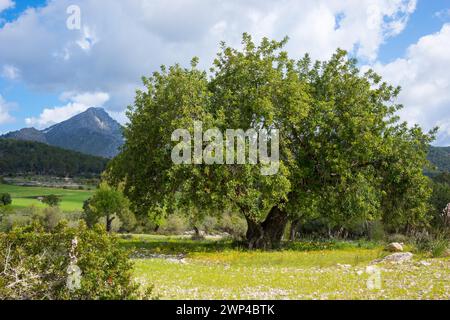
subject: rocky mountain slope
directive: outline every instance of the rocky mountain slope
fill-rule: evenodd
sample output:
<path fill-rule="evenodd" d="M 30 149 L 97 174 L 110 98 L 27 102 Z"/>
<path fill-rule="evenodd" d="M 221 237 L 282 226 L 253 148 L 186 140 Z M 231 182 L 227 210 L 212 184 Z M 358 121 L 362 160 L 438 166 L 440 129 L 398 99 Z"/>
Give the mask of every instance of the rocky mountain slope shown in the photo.
<path fill-rule="evenodd" d="M 105 110 L 100 108 L 91 108 L 77 115 L 68 120 L 52 126 L 44 130 L 38 130 L 34 128 L 27 128 L 6 134 L 2 138 L 37 142 L 44 143 L 62 148 L 100 157 L 111 158 L 117 155 L 119 147 L 124 143 L 121 126 L 118 122 L 111 118 Z"/>

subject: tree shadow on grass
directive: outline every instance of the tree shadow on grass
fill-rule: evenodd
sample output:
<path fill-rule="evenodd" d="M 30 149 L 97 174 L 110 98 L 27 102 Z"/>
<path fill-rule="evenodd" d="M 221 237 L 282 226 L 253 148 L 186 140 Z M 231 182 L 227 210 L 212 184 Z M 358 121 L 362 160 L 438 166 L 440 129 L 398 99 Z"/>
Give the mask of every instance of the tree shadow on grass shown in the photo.
<path fill-rule="evenodd" d="M 145 252 L 151 254 L 184 255 L 190 253 L 198 253 L 221 252 L 228 250 L 249 251 L 244 241 L 226 240 L 193 240 L 188 238 L 152 237 L 145 238 L 136 237 L 132 237 L 127 239 L 121 239 L 120 243 L 122 247 L 135 251 Z M 284 241 L 276 251 L 283 250 L 298 251 L 340 250 L 353 248 L 358 249 L 373 249 L 381 246 L 377 243 L 365 240 L 351 241 L 336 241 L 328 239 L 318 240 L 310 240 L 305 239 L 293 242 Z"/>

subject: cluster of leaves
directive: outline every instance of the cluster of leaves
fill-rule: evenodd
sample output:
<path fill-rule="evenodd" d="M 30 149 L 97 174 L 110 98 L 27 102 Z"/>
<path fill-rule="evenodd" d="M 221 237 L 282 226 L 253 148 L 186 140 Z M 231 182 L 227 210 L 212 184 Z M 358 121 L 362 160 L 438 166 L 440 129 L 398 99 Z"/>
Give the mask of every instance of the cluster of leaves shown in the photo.
<path fill-rule="evenodd" d="M 396 113 L 402 106 L 393 102 L 401 90 L 382 81 L 381 77 L 372 71 L 361 73 L 355 60 L 349 59 L 345 51 L 339 49 L 329 61 L 313 63 L 308 55 L 297 61 L 292 59 L 282 50 L 288 39 L 279 42 L 263 39 L 260 45 L 255 45 L 250 36 L 244 33 L 242 51 L 223 45 L 211 70 L 211 77 L 197 68 L 197 59 L 192 60 L 191 68 L 183 68 L 178 65 L 154 73 L 152 77 L 142 79 L 147 91 L 138 91 L 134 105 L 129 108 L 128 116 L 130 120 L 124 131 L 126 141 L 121 154 L 110 163 L 106 177 L 114 186 L 123 183 L 125 192 L 135 210 L 142 215 L 160 216 L 184 206 L 196 220 L 212 214 L 222 214 L 225 208 L 243 213 L 249 226 L 247 237 L 254 237 L 258 240 L 270 234 L 269 242 L 281 236 L 288 219 L 307 221 L 319 216 L 334 224 L 358 220 L 380 220 L 393 229 L 418 228 L 429 222 L 427 202 L 430 192 L 427 179 L 422 172 L 427 163 L 426 156 L 435 131 L 426 134 L 418 127 L 409 128 L 406 123 L 400 123 Z M 193 137 L 194 121 L 202 121 L 204 128 L 233 129 L 278 129 L 280 134 L 280 163 L 278 174 L 270 176 L 261 176 L 261 164 L 209 165 L 175 165 L 171 160 L 171 152 L 174 144 L 171 140 L 172 131 L 181 128 L 187 129 Z"/>
<path fill-rule="evenodd" d="M 81 224 L 78 228 L 69 228 L 62 222 L 51 232 L 47 232 L 37 224 L 21 229 L 16 229 L 9 233 L 0 235 L 0 299 L 55 300 L 73 299 L 78 300 L 119 299 L 132 299 L 145 298 L 148 293 L 142 295 L 138 285 L 132 280 L 132 264 L 128 257 L 128 253 L 118 246 L 117 238 L 108 234 L 100 225 L 90 229 Z M 73 260 L 72 253 L 76 258 L 76 264 L 81 271 L 81 280 L 78 287 L 67 286 L 69 265 Z M 74 238 L 77 244 L 74 250 Z"/>
<path fill-rule="evenodd" d="M 0 139 L 0 174 L 6 175 L 33 174 L 65 177 L 70 176 L 99 176 L 106 166 L 108 160 L 103 158 L 92 156 L 47 145 L 42 143 L 27 141 L 19 141 L 8 139 Z"/>

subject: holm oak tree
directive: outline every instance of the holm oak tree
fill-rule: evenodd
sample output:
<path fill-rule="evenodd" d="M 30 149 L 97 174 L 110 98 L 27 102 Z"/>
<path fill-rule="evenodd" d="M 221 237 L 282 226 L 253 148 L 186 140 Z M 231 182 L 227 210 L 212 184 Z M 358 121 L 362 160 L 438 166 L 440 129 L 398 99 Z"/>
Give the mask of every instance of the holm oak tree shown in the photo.
<path fill-rule="evenodd" d="M 283 49 L 288 39 L 279 42 L 265 39 L 257 46 L 248 34 L 244 34 L 242 51 L 228 47 L 223 43 L 209 74 L 197 68 L 198 59 L 193 59 L 190 68 L 182 68 L 178 64 L 142 79 L 147 90 L 137 92 L 134 105 L 129 107 L 128 116 L 130 120 L 124 131 L 126 142 L 120 155 L 111 162 L 105 176 L 113 184 L 122 184 L 126 195 L 137 213 L 150 216 L 165 215 L 175 209 L 185 208 L 197 215 L 220 215 L 226 208 L 239 211 L 248 223 L 247 240 L 249 248 L 271 249 L 279 245 L 289 219 L 295 225 L 316 216 L 325 216 L 331 221 L 341 222 L 356 219 L 382 219 L 396 226 L 416 226 L 426 222 L 426 202 L 429 195 L 427 180 L 422 173 L 429 144 L 433 138 L 433 132 L 425 133 L 418 127 L 410 128 L 399 120 L 395 113 L 402 107 L 394 102 L 401 89 L 389 85 L 371 70 L 362 75 L 354 59 L 349 59 L 345 51 L 339 50 L 326 62 L 312 62 L 308 55 L 300 60 L 291 59 Z M 279 169 L 276 175 L 261 175 L 262 163 L 195 165 L 172 163 L 171 154 L 176 143 L 171 140 L 174 130 L 182 128 L 194 134 L 194 122 L 203 122 L 203 128 L 216 128 L 223 132 L 229 129 L 279 130 Z"/>

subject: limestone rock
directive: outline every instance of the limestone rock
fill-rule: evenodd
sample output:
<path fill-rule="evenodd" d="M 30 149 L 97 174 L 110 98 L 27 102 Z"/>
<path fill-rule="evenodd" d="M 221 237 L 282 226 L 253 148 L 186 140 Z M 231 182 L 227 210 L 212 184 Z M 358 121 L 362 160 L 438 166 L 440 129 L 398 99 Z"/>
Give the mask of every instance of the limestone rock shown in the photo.
<path fill-rule="evenodd" d="M 404 252 L 406 253 L 395 253 L 385 257 L 386 258 L 376 260 L 372 262 L 372 264 L 381 263 L 385 262 L 392 263 L 400 264 L 411 260 L 413 256 L 413 254 L 409 252 Z"/>
<path fill-rule="evenodd" d="M 386 248 L 387 251 L 392 252 L 403 252 L 403 245 L 402 243 L 392 242 L 394 243 L 390 243 Z"/>

